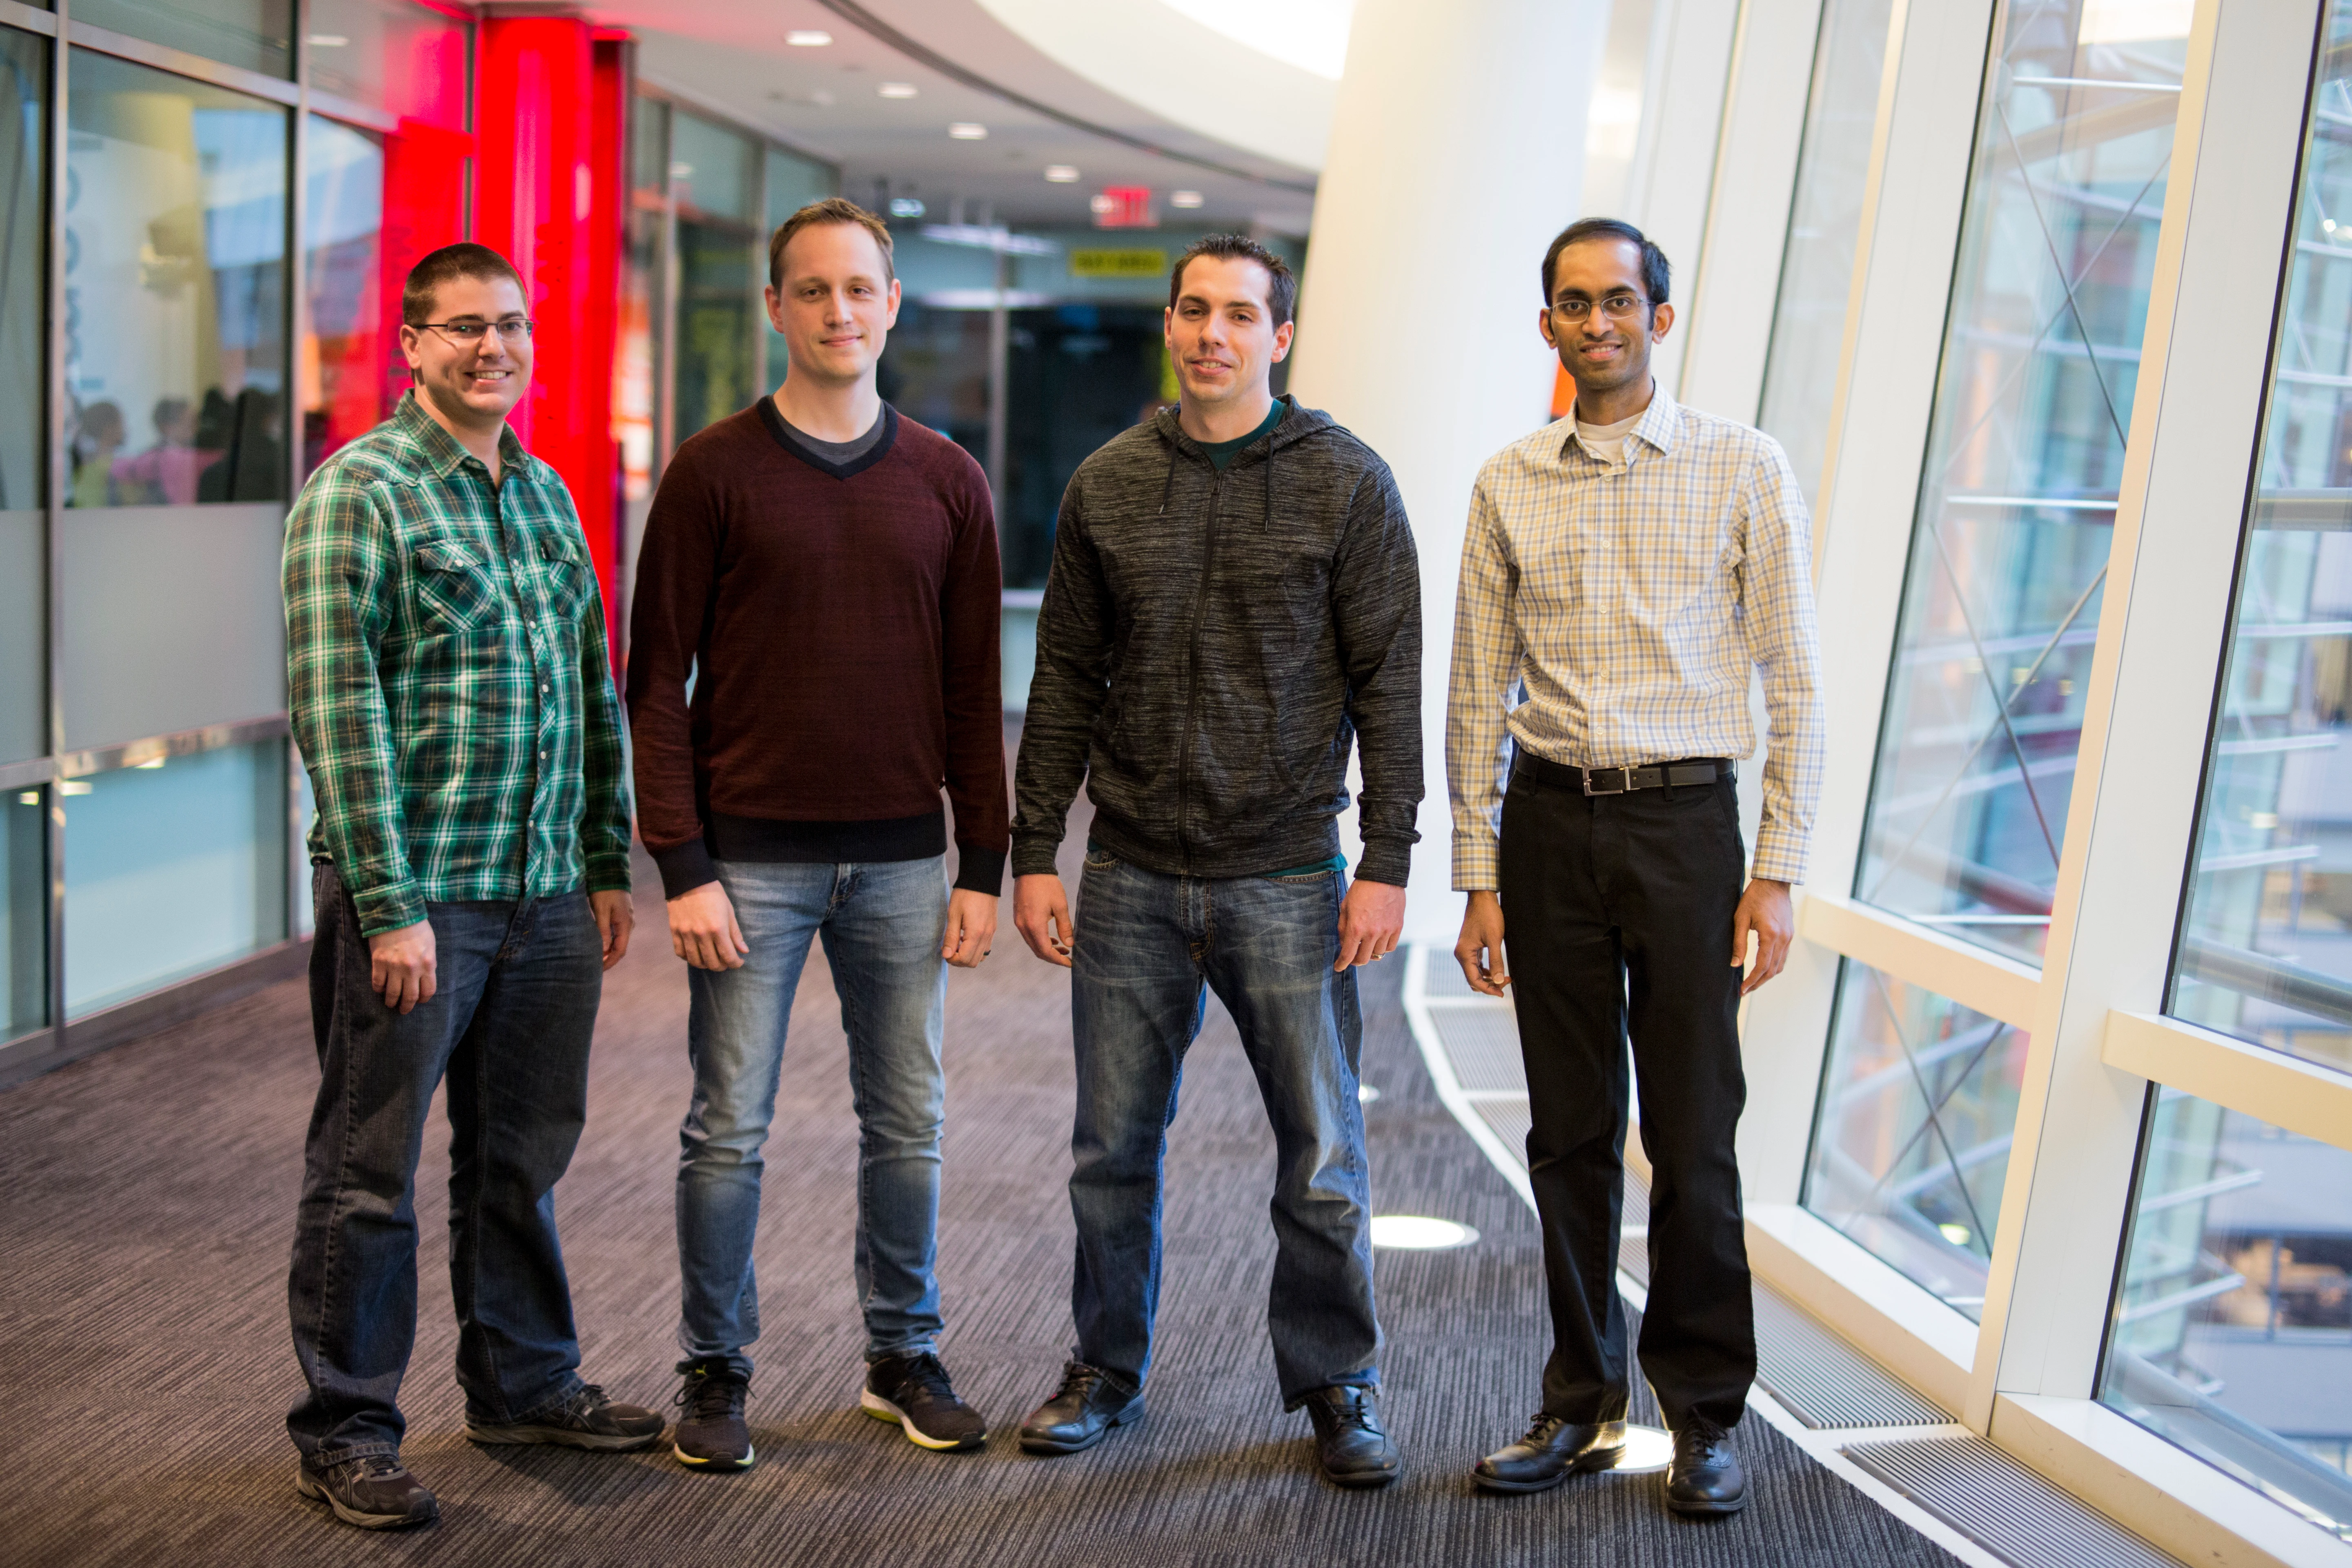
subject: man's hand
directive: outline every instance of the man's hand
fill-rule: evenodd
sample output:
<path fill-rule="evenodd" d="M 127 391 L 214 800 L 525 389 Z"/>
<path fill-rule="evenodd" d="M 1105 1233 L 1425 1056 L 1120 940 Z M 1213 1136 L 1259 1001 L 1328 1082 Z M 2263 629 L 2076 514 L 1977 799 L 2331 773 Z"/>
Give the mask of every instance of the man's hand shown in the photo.
<path fill-rule="evenodd" d="M 674 952 L 692 967 L 719 972 L 741 966 L 750 950 L 738 926 L 730 901 L 721 883 L 713 880 L 667 900 L 667 915 Z"/>
<path fill-rule="evenodd" d="M 975 969 L 990 953 L 998 921 L 998 896 L 958 888 L 950 892 L 941 956 L 949 964 Z"/>
<path fill-rule="evenodd" d="M 1015 877 L 1015 927 L 1034 953 L 1047 963 L 1071 968 L 1074 932 L 1064 889 L 1056 874 L 1045 873 Z"/>
<path fill-rule="evenodd" d="M 1382 959 L 1398 945 L 1405 908 L 1405 890 L 1400 887 L 1360 879 L 1353 882 L 1343 900 L 1339 921 L 1339 952 L 1333 966 L 1334 973 Z"/>
<path fill-rule="evenodd" d="M 436 944 L 430 922 L 423 921 L 368 937 L 371 957 L 371 986 L 387 1005 L 404 1015 L 435 995 L 436 989 Z"/>
<path fill-rule="evenodd" d="M 1490 889 L 1470 892 L 1461 931 L 1454 952 L 1470 987 L 1479 994 L 1501 998 L 1511 980 L 1505 969 L 1504 944 L 1505 922 L 1497 894 Z"/>
<path fill-rule="evenodd" d="M 1747 963 L 1751 931 L 1756 939 L 1756 962 L 1741 986 L 1741 996 L 1748 995 L 1782 971 L 1794 931 L 1789 882 L 1757 879 L 1749 881 L 1735 913 L 1731 963 L 1736 969 Z"/>
<path fill-rule="evenodd" d="M 634 910 L 630 894 L 627 890 L 605 889 L 589 893 L 592 914 L 602 940 L 602 967 L 608 971 L 625 956 L 629 945 L 634 926 Z"/>

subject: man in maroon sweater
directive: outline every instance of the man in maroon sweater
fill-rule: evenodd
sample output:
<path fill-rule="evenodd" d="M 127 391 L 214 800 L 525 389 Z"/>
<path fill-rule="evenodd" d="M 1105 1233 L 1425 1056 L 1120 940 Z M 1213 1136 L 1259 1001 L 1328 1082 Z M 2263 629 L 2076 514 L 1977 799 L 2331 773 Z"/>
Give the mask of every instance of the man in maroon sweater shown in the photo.
<path fill-rule="evenodd" d="M 942 1328 L 934 1266 L 943 1085 L 940 1058 L 947 963 L 972 967 L 989 953 L 1009 840 L 999 667 L 1000 572 L 991 496 L 983 473 L 964 451 L 881 402 L 875 370 L 900 300 L 887 227 L 857 205 L 835 198 L 803 207 L 772 237 L 767 308 L 791 357 L 783 388 L 684 442 L 664 473 L 638 562 L 627 686 L 642 837 L 662 870 L 674 951 L 691 966 L 688 1047 L 696 1085 L 683 1127 L 677 1210 L 683 1294 L 677 1458 L 695 1468 L 743 1470 L 755 1456 L 744 1412 L 759 1314 L 752 1257 L 762 1159 L 793 999 L 812 937 L 822 937 L 842 1008 L 861 1135 L 855 1276 L 868 1337 L 864 1408 L 934 1450 L 979 1447 L 986 1424 L 956 1396 L 936 1352 Z M 953 807 L 960 871 L 948 889 L 942 783 Z"/>

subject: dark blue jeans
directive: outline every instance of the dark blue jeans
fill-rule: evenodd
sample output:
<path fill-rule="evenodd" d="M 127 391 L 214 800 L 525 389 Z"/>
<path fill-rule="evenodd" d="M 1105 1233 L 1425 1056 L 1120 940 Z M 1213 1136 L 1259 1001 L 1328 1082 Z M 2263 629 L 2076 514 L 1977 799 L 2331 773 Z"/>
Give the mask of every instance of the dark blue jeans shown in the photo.
<path fill-rule="evenodd" d="M 1268 1323 L 1285 1408 L 1295 1410 L 1314 1389 L 1335 1384 L 1376 1386 L 1379 1338 L 1372 1290 L 1368 1171 L 1358 1089 L 1361 1026 L 1354 971 L 1335 973 L 1342 874 L 1214 879 L 1156 874 L 1096 853 L 1087 858 L 1075 912 L 1073 1009 L 1077 1093 L 1070 1190 L 1077 1238 L 1073 1289 L 1077 1358 L 1132 1390 L 1145 1382 L 1160 1279 L 1162 1169 L 1166 1130 L 1176 1115 L 1182 1062 L 1202 1025 L 1206 990 L 1213 989 L 1235 1022 L 1276 1136 L 1277 1161 L 1271 1212 L 1278 1250 L 1268 1300 Z"/>
<path fill-rule="evenodd" d="M 449 1217 L 452 1296 L 460 1328 L 457 1369 L 470 1419 L 498 1425 L 521 1420 L 562 1403 L 580 1388 L 578 1344 L 554 1217 L 552 1189 L 567 1167 L 583 1126 L 589 1045 L 601 992 L 601 940 L 584 894 L 508 902 L 430 903 L 427 913 L 436 942 L 437 992 L 405 1016 L 388 1007 L 370 986 L 370 952 L 352 903 L 331 865 L 315 871 L 317 929 L 309 977 L 322 1080 L 310 1125 L 289 1283 L 292 1337 L 309 1390 L 289 1415 L 289 1430 L 306 1462 L 318 1467 L 398 1450 L 405 1425 L 395 1400 L 414 1345 L 417 1287 L 414 1180 L 434 1089 L 446 1077 L 452 1134 Z"/>

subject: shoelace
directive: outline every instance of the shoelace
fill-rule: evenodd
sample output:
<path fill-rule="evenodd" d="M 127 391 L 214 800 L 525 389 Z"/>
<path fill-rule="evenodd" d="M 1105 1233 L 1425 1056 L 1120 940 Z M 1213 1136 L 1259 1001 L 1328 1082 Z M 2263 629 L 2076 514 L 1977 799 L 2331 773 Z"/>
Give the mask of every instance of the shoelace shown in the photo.
<path fill-rule="evenodd" d="M 1374 1429 L 1371 1418 L 1371 1405 L 1368 1397 L 1351 1399 L 1335 1398 L 1323 1402 L 1337 1426 L 1350 1426 L 1370 1432 Z"/>
<path fill-rule="evenodd" d="M 954 1397 L 950 1381 L 943 1365 L 935 1354 L 924 1353 L 909 1359 L 905 1375 L 906 1380 L 934 1397 L 950 1399 Z"/>
<path fill-rule="evenodd" d="M 1531 1447 L 1543 1447 L 1565 1422 L 1565 1418 L 1545 1412 L 1538 1412 L 1531 1420 L 1531 1426 L 1520 1441 L 1522 1445 Z"/>
<path fill-rule="evenodd" d="M 355 1482 L 390 1478 L 404 1472 L 404 1465 L 394 1456 L 373 1455 L 347 1461 L 331 1468 L 346 1471 L 349 1480 Z"/>
<path fill-rule="evenodd" d="M 1096 1368 L 1079 1363 L 1072 1362 L 1066 1364 L 1065 1374 L 1055 1399 L 1076 1395 L 1083 1400 L 1090 1395 L 1094 1386 L 1106 1381 L 1105 1374 Z"/>
<path fill-rule="evenodd" d="M 690 1374 L 673 1402 L 685 1412 L 688 1418 L 700 1418 L 740 1412 L 745 1401 L 748 1387 L 742 1380 L 730 1375 L 699 1370 Z"/>

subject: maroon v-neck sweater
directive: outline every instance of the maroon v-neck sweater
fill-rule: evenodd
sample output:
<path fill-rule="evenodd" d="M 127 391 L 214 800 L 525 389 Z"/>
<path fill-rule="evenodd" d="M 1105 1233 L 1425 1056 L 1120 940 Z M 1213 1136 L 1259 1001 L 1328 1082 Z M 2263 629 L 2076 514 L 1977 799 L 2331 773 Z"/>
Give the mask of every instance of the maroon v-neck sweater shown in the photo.
<path fill-rule="evenodd" d="M 858 458 L 838 465 L 798 442 L 768 397 L 683 442 L 666 469 L 651 510 L 637 565 L 626 672 L 640 835 L 660 867 L 668 897 L 715 879 L 714 860 L 834 862 L 909 860 L 944 852 L 943 782 L 954 811 L 960 887 L 997 894 L 1009 843 L 1000 679 L 1001 575 L 992 500 L 982 470 L 960 447 L 885 406 L 883 437 Z"/>

